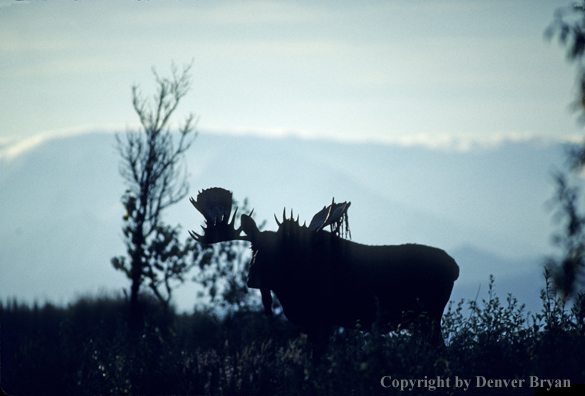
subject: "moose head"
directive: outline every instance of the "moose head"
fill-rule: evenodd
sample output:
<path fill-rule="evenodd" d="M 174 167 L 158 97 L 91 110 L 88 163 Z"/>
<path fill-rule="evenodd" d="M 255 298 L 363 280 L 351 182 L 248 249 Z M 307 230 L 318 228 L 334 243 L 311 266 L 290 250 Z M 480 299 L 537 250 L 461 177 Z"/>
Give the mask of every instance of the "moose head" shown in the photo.
<path fill-rule="evenodd" d="M 237 210 L 231 215 L 232 193 L 222 188 L 210 188 L 199 193 L 196 200 L 191 197 L 191 203 L 204 216 L 206 224 L 201 235 L 190 231 L 191 237 L 204 244 L 235 240 L 249 241 L 254 254 L 248 276 L 247 287 L 260 289 L 265 313 L 272 315 L 272 291 L 279 297 L 285 315 L 289 320 L 304 327 L 319 354 L 325 349 L 330 326 L 355 327 L 359 323 L 360 329 L 367 330 L 376 322 L 390 329 L 407 322 L 418 322 L 425 335 L 442 344 L 440 320 L 460 270 L 453 259 L 440 249 L 416 244 L 376 246 L 362 245 L 346 239 L 349 233 L 347 212 L 351 202 L 331 203 L 314 215 L 309 225 L 300 225 L 298 217 L 294 219 L 292 209 L 289 218 L 284 210 L 282 220 L 275 219 L 278 226 L 278 231 L 260 231 L 251 215 L 242 214 L 240 228 L 234 227 Z"/>

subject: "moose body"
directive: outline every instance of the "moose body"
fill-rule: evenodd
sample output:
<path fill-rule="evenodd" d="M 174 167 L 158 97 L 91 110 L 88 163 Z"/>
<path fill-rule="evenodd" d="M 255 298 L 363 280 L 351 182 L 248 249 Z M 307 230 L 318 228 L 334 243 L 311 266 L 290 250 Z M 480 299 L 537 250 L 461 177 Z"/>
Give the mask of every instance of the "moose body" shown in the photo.
<path fill-rule="evenodd" d="M 337 326 L 369 330 L 375 322 L 389 330 L 408 323 L 419 323 L 421 330 L 433 340 L 442 342 L 440 323 L 441 317 L 459 273 L 459 267 L 449 255 L 440 249 L 416 244 L 373 246 L 356 243 L 339 236 L 340 226 L 350 203 L 333 204 L 316 214 L 309 226 L 301 226 L 297 220 L 283 218 L 277 231 L 260 231 L 250 216 L 242 215 L 240 229 L 236 230 L 229 218 L 227 193 L 231 204 L 231 193 L 221 189 L 209 189 L 200 193 L 197 201 L 191 201 L 206 218 L 207 227 L 203 236 L 193 233 L 193 237 L 204 243 L 212 243 L 224 240 L 243 239 L 251 242 L 253 257 L 248 278 L 248 287 L 260 289 L 265 310 L 269 316 L 272 312 L 272 291 L 277 295 L 287 319 L 304 327 L 316 348 L 323 349 L 327 341 L 330 327 Z M 332 225 L 332 232 L 324 230 L 325 225 Z M 219 201 L 224 201 L 223 208 L 219 208 Z"/>

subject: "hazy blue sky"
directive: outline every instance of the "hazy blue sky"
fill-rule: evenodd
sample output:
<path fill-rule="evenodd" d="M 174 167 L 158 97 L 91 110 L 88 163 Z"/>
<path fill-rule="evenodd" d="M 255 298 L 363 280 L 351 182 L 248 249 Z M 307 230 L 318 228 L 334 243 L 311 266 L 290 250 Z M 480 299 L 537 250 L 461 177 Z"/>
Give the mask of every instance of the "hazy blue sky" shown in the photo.
<path fill-rule="evenodd" d="M 467 148 L 472 141 L 490 145 L 503 139 L 525 139 L 533 136 L 564 139 L 580 132 L 568 107 L 574 93 L 574 73 L 558 43 L 543 39 L 543 32 L 552 19 L 555 8 L 571 2 L 550 0 L 317 1 L 16 1 L 0 0 L 0 144 L 29 138 L 11 150 L 12 155 L 52 134 L 65 134 L 94 129 L 124 129 L 138 121 L 131 107 L 131 84 L 140 84 L 146 93 L 153 92 L 152 66 L 162 75 L 168 74 L 172 60 L 180 66 L 193 61 L 193 90 L 184 100 L 179 110 L 180 116 L 192 111 L 200 117 L 199 129 L 226 133 L 274 135 L 293 134 L 306 137 L 426 144 L 433 146 Z"/>

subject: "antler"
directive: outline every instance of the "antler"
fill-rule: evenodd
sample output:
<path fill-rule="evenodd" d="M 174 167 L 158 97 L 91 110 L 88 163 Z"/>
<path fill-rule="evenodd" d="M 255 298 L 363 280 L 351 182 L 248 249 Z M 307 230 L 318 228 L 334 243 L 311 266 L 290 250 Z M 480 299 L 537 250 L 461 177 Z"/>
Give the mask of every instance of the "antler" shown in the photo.
<path fill-rule="evenodd" d="M 291 208 L 291 213 L 289 218 L 286 217 L 286 208 L 284 208 L 283 211 L 283 217 L 282 222 L 278 220 L 278 219 L 275 213 L 274 217 L 276 222 L 279 227 L 280 227 L 280 225 L 286 221 L 292 221 L 298 223 L 299 221 L 299 215 L 297 215 L 296 221 L 294 218 L 294 214 L 292 209 Z"/>
<path fill-rule="evenodd" d="M 318 232 L 322 230 L 327 226 L 331 226 L 331 231 L 336 234 L 344 233 L 351 238 L 351 234 L 349 230 L 347 211 L 352 202 L 335 203 L 333 198 L 331 205 L 325 207 L 314 216 L 308 228 L 311 231 Z M 299 215 L 295 220 L 292 208 L 288 219 L 286 215 L 286 208 L 283 209 L 282 223 L 274 214 L 275 221 L 279 227 L 285 222 L 288 221 L 299 223 Z M 343 230 L 345 225 L 345 233 Z"/>
<path fill-rule="evenodd" d="M 346 227 L 347 227 L 347 211 L 352 202 L 335 203 L 333 198 L 332 204 L 327 207 L 325 207 L 314 216 L 309 226 L 309 230 L 317 232 L 320 231 L 327 226 L 331 225 L 334 232 L 338 233 L 345 219 Z"/>
<path fill-rule="evenodd" d="M 189 234 L 196 240 L 201 243 L 208 244 L 225 241 L 238 240 L 249 240 L 248 238 L 241 235 L 242 231 L 242 227 L 235 229 L 235 219 L 238 209 L 236 208 L 230 222 L 231 207 L 232 205 L 232 192 L 221 188 L 210 188 L 199 192 L 196 200 L 191 197 L 190 201 L 197 210 L 204 216 L 207 227 L 202 226 L 203 230 L 203 235 L 199 235 L 193 231 L 189 231 Z"/>

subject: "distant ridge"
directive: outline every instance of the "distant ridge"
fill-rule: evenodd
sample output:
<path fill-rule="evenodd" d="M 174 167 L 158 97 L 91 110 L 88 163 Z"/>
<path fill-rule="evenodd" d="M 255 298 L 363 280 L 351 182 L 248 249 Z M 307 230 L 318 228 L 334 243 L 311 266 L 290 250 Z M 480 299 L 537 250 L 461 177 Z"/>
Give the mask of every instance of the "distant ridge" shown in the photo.
<path fill-rule="evenodd" d="M 219 186 L 232 190 L 237 201 L 247 198 L 261 220 L 267 219 L 267 229 L 274 229 L 273 213 L 282 213 L 283 207 L 292 208 L 306 221 L 332 199 L 352 201 L 349 218 L 354 241 L 370 244 L 422 243 L 441 247 L 462 260 L 462 273 L 455 290 L 468 284 L 472 295 L 478 283 L 487 284 L 486 269 L 493 268 L 497 283 L 522 276 L 534 284 L 533 274 L 540 276 L 533 260 L 550 250 L 548 242 L 552 227 L 543 203 L 551 196 L 552 186 L 548 179 L 551 166 L 562 164 L 562 146 L 528 141 L 510 142 L 488 149 L 463 152 L 448 152 L 420 147 L 389 146 L 369 143 L 350 144 L 321 140 L 305 140 L 292 137 L 274 138 L 231 136 L 201 132 L 188 156 L 191 194 L 208 187 Z M 27 300 L 48 298 L 54 301 L 68 301 L 75 295 L 104 289 L 119 290 L 127 285 L 126 280 L 109 265 L 110 258 L 124 252 L 120 231 L 123 209 L 119 200 L 125 188 L 118 172 L 118 160 L 113 133 L 95 132 L 44 140 L 6 162 L 0 161 L 0 236 L 4 243 L 0 255 L 0 299 L 15 296 Z M 166 220 L 172 224 L 180 223 L 185 231 L 199 228 L 202 220 L 186 200 L 169 210 Z M 189 309 L 196 303 L 193 285 L 188 285 L 177 292 L 177 304 L 183 309 Z M 491 257 L 494 261 L 492 267 L 486 264 Z M 519 284 L 518 290 L 529 289 Z"/>

